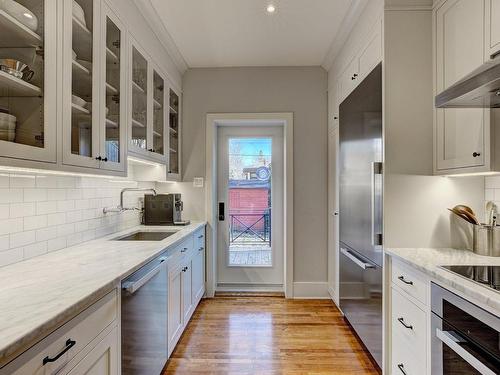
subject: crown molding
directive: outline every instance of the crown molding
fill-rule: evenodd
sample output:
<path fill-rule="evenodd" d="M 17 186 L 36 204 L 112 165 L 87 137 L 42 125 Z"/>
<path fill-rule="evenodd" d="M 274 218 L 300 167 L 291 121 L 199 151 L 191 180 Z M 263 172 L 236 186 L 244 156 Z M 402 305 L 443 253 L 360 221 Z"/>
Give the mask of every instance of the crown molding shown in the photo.
<path fill-rule="evenodd" d="M 165 48 L 168 54 L 181 74 L 182 75 L 189 67 L 183 56 L 174 41 L 158 14 L 150 0 L 140 0 L 135 2 L 136 6 L 144 17 L 150 24 L 150 26 L 156 36 L 160 42 Z"/>
<path fill-rule="evenodd" d="M 369 1 L 370 0 L 353 0 L 352 5 L 349 9 L 346 15 L 342 21 L 339 30 L 331 44 L 329 49 L 321 65 L 324 69 L 328 71 L 332 66 L 338 54 L 343 46 L 347 40 L 355 25 L 358 19 L 365 8 Z"/>

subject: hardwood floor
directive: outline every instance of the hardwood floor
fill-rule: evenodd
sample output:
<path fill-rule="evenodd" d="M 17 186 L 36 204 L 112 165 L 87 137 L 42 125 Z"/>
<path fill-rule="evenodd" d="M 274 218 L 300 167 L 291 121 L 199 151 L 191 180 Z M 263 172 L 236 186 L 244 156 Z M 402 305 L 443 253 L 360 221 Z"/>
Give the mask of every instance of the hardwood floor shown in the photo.
<path fill-rule="evenodd" d="M 330 300 L 289 300 L 279 297 L 218 296 L 201 302 L 172 355 L 163 374 L 234 374 L 243 375 L 258 374 L 266 375 L 287 374 L 291 375 L 314 374 L 378 374 L 365 351 L 354 336 L 338 310 Z"/>

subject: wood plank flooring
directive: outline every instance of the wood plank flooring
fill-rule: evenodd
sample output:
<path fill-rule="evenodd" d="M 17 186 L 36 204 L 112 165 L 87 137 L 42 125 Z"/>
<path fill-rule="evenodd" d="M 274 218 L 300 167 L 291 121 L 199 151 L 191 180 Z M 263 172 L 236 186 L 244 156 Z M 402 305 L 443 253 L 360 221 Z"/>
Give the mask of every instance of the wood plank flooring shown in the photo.
<path fill-rule="evenodd" d="M 378 374 L 367 354 L 357 340 L 333 303 L 327 300 L 287 300 L 281 297 L 239 296 L 219 296 L 215 298 L 203 300 L 198 307 L 172 355 L 165 369 L 164 375 L 177 374 L 229 374 L 248 375 L 252 374 L 267 375 L 285 374 L 289 375 L 322 374 Z"/>

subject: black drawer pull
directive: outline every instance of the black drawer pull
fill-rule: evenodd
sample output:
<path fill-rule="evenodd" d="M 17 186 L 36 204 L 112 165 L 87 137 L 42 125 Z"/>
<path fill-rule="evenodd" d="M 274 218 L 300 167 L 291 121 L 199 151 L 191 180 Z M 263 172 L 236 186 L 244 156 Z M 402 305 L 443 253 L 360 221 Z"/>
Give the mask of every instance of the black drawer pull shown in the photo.
<path fill-rule="evenodd" d="M 411 325 L 407 325 L 409 324 L 405 323 L 404 319 L 401 317 L 397 319 L 405 328 L 413 330 L 413 326 Z"/>
<path fill-rule="evenodd" d="M 401 363 L 397 365 L 397 366 L 403 375 L 407 375 L 406 371 L 404 369 L 404 365 Z"/>
<path fill-rule="evenodd" d="M 204 249 L 204 247 L 200 247 L 199 250 L 199 251 L 203 251 Z"/>
<path fill-rule="evenodd" d="M 202 239 L 204 236 L 205 235 L 200 235 L 199 234 L 198 239 Z"/>
<path fill-rule="evenodd" d="M 188 249 L 189 248 L 185 247 L 181 250 L 181 253 L 183 253 L 187 251 Z"/>
<path fill-rule="evenodd" d="M 408 285 L 413 285 L 413 282 L 411 281 L 406 280 L 404 277 L 405 276 L 399 276 L 398 279 L 404 283 Z"/>
<path fill-rule="evenodd" d="M 69 339 L 66 342 L 66 347 L 58 354 L 55 357 L 51 358 L 48 356 L 43 359 L 43 365 L 45 365 L 48 363 L 55 362 L 76 344 L 76 341 Z"/>

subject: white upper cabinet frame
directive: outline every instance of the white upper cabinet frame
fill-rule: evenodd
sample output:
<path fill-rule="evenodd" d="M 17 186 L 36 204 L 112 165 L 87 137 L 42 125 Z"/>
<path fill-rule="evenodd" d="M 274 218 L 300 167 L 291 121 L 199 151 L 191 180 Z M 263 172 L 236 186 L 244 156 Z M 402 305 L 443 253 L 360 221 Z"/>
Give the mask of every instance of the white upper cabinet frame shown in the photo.
<path fill-rule="evenodd" d="M 168 145 L 167 150 L 168 154 L 167 169 L 167 180 L 180 181 L 182 174 L 182 130 L 182 92 L 176 88 L 170 83 L 168 89 L 166 98 L 168 111 L 167 110 L 168 130 Z M 173 130 L 173 126 L 170 113 L 173 109 L 170 104 L 170 94 L 172 90 L 178 98 L 177 115 L 177 129 Z M 175 159 L 172 158 L 174 146 L 173 137 L 177 137 L 177 149 L 174 151 L 177 156 L 177 171 L 172 170 L 172 163 L 175 163 Z"/>
<path fill-rule="evenodd" d="M 43 105 L 44 147 L 39 147 L 6 141 L 0 141 L 0 157 L 2 164 L 10 164 L 10 158 L 39 161 L 51 163 L 55 163 L 57 158 L 56 151 L 57 117 L 57 83 L 58 79 L 57 62 L 57 50 L 58 12 L 57 10 L 58 0 L 43 0 L 44 22 L 43 29 L 45 34 L 40 36 L 43 41 L 44 80 Z M 11 25 L 17 25 L 21 34 L 29 34 L 33 35 L 33 32 L 15 20 Z M 13 19 L 2 10 L 2 18 L 9 19 Z"/>
<path fill-rule="evenodd" d="M 116 27 L 120 33 L 119 62 L 120 66 L 119 77 L 119 90 L 118 94 L 119 102 L 118 138 L 119 142 L 119 162 L 108 161 L 101 161 L 100 166 L 103 169 L 118 171 L 125 171 L 127 163 L 126 159 L 127 151 L 127 129 L 129 121 L 128 116 L 127 105 L 128 79 L 127 75 L 128 67 L 128 48 L 129 44 L 127 40 L 128 33 L 125 26 L 118 17 L 104 1 L 102 2 L 101 31 L 101 50 L 100 61 L 101 65 L 100 96 L 101 109 L 100 114 L 100 154 L 103 158 L 107 156 L 106 146 L 108 126 L 113 127 L 115 126 L 107 120 L 106 105 L 108 87 L 106 73 L 106 68 L 108 55 L 113 56 L 113 52 L 108 50 L 106 39 L 108 18 Z"/>
<path fill-rule="evenodd" d="M 500 0 L 485 0 L 485 59 L 486 61 L 499 55 L 500 53 Z"/>

